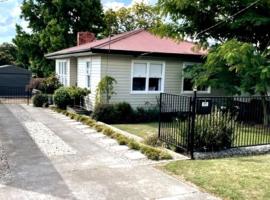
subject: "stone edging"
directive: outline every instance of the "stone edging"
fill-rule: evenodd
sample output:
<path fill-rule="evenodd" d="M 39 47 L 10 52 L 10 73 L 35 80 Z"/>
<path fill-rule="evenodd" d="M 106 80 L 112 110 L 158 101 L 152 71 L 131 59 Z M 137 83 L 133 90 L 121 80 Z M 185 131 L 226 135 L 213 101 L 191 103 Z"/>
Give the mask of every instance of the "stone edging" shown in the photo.
<path fill-rule="evenodd" d="M 230 149 L 217 152 L 194 152 L 194 158 L 197 159 L 207 159 L 220 158 L 238 156 L 257 155 L 263 154 L 270 153 L 270 145 L 261 145 L 257 146 L 243 147 L 236 148 L 232 148 Z"/>

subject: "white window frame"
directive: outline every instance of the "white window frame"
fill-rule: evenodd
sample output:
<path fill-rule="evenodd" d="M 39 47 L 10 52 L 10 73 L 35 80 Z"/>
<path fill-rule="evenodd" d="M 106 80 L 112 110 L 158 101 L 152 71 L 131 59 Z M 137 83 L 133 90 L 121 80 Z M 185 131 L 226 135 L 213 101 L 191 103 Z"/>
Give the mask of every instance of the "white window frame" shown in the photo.
<path fill-rule="evenodd" d="M 182 67 L 182 71 L 181 75 L 182 73 L 181 88 L 181 94 L 193 94 L 194 91 L 192 90 L 184 90 L 184 78 L 185 80 L 184 70 L 187 66 L 196 64 L 200 64 L 199 63 L 193 62 L 184 62 Z M 197 90 L 197 93 L 202 94 L 210 94 L 211 92 L 211 88 L 210 86 L 206 89 L 208 90 L 203 91 L 201 90 Z"/>
<path fill-rule="evenodd" d="M 91 88 L 91 81 L 92 67 L 92 62 L 89 60 L 88 59 L 85 63 L 85 87 L 87 88 Z M 88 66 L 88 62 L 89 64 L 89 69 L 90 67 L 89 72 L 87 68 Z M 89 81 L 90 81 L 88 86 L 88 78 L 89 76 Z"/>
<path fill-rule="evenodd" d="M 133 60 L 131 66 L 131 79 L 130 94 L 159 94 L 163 92 L 164 92 L 165 74 L 165 70 L 166 66 L 164 61 L 160 61 L 144 60 Z M 133 80 L 134 64 L 136 63 L 145 63 L 147 67 L 146 78 L 146 86 L 144 91 L 141 91 L 133 90 Z M 149 87 L 150 69 L 150 64 L 160 64 L 162 65 L 162 69 L 161 86 L 161 90 L 159 91 L 149 91 Z"/>
<path fill-rule="evenodd" d="M 67 60 L 59 60 L 57 65 L 58 71 L 59 81 L 65 86 L 69 85 L 68 84 L 68 64 Z M 65 68 L 63 65 L 61 64 L 65 64 Z M 65 72 L 65 73 L 62 72 L 66 71 Z"/>

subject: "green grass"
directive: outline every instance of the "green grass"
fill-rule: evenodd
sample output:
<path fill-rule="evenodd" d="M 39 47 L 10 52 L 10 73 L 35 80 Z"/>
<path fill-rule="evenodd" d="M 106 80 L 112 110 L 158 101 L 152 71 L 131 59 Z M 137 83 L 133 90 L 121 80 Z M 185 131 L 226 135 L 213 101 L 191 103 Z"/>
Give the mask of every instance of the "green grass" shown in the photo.
<path fill-rule="evenodd" d="M 158 123 L 156 122 L 152 122 L 154 123 L 150 123 L 132 124 L 114 124 L 113 126 L 122 130 L 138 136 L 144 138 L 145 138 L 150 135 L 157 134 L 158 130 Z"/>
<path fill-rule="evenodd" d="M 262 128 L 256 127 L 256 132 L 253 132 L 255 127 L 249 127 L 245 125 L 239 125 L 239 128 L 235 130 L 237 134 L 239 136 L 235 138 L 234 145 L 237 146 L 244 146 L 248 144 L 250 145 L 255 144 L 266 144 L 270 142 L 270 131 L 265 133 L 265 130 Z M 158 132 L 158 124 L 157 122 L 154 122 L 150 123 L 130 124 L 116 124 L 112 125 L 120 129 L 128 132 L 143 138 L 145 138 L 150 135 L 159 133 Z M 178 135 L 179 134 L 181 133 L 180 127 L 183 127 L 183 123 L 182 125 L 181 122 L 176 122 L 179 123 L 174 125 L 175 129 L 178 125 L 179 129 Z M 172 133 L 177 135 L 177 132 Z"/>
<path fill-rule="evenodd" d="M 270 155 L 264 155 L 260 156 L 245 157 L 211 160 L 191 160 L 171 162 L 161 168 L 185 180 L 193 183 L 207 191 L 216 195 L 224 199 L 239 200 L 266 200 L 270 199 Z"/>

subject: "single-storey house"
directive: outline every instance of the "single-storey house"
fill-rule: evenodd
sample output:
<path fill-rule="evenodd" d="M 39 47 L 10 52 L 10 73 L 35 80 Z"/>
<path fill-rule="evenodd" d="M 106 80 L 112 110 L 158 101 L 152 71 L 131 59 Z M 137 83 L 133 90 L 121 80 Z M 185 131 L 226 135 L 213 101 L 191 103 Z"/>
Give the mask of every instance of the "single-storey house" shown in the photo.
<path fill-rule="evenodd" d="M 18 67 L 14 65 L 2 65 L 4 66 L 0 66 L 0 96 L 11 95 L 25 95 L 26 87 L 29 83 L 31 79 L 32 75 L 31 71 L 29 71 L 20 67 Z"/>
<path fill-rule="evenodd" d="M 190 76 L 183 74 L 183 68 L 187 67 L 195 63 L 201 62 L 207 51 L 202 50 L 195 50 L 195 44 L 190 42 L 184 41 L 179 42 L 168 38 L 161 38 L 143 29 L 140 29 L 124 33 L 100 40 L 96 40 L 92 34 L 83 32 L 78 34 L 78 45 L 70 48 L 65 49 L 45 55 L 47 59 L 53 59 L 56 61 L 55 70 L 61 81 L 65 86 L 76 86 L 90 89 L 91 93 L 88 98 L 87 105 L 89 109 L 93 109 L 95 102 L 96 89 L 99 82 L 104 76 L 110 76 L 116 79 L 117 83 L 115 89 L 116 94 L 112 97 L 111 102 L 128 102 L 133 107 L 143 106 L 147 104 L 156 104 L 160 93 L 164 92 L 175 94 L 192 94 L 192 86 Z M 218 95 L 219 92 L 209 87 L 198 89 L 198 94 L 205 95 Z"/>

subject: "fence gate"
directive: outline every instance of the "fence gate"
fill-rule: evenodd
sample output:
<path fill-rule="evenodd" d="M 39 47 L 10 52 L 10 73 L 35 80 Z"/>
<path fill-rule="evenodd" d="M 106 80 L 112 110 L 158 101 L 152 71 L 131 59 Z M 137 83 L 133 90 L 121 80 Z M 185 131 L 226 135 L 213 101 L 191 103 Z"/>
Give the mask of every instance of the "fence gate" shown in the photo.
<path fill-rule="evenodd" d="M 160 108 L 159 131 L 159 138 L 166 143 L 177 147 L 185 151 L 190 151 L 191 140 L 190 135 L 192 124 L 191 124 L 193 116 L 192 115 L 192 97 L 176 95 L 162 93 L 160 96 Z"/>
<path fill-rule="evenodd" d="M 0 104 L 29 104 L 31 97 L 31 91 L 25 87 L 0 87 Z"/>

